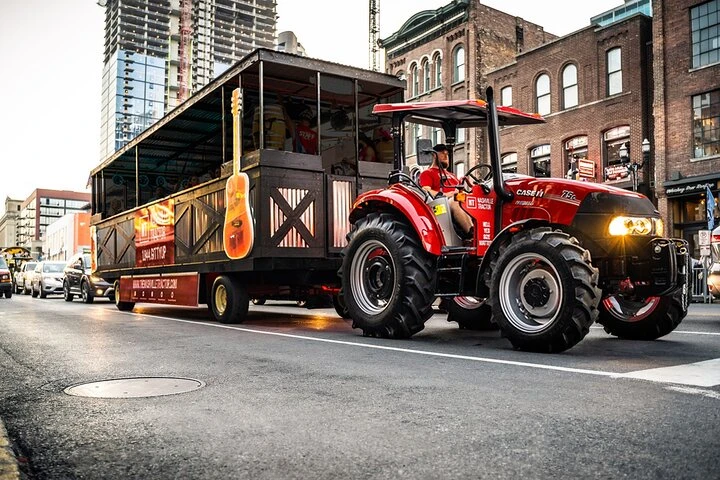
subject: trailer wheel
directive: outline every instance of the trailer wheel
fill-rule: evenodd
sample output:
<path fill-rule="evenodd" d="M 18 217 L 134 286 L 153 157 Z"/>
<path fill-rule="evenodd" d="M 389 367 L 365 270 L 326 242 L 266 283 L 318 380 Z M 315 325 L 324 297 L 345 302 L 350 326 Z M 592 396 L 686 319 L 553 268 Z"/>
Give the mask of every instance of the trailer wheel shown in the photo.
<path fill-rule="evenodd" d="M 392 338 L 408 338 L 424 328 L 424 323 L 432 314 L 434 275 L 434 258 L 423 249 L 415 232 L 405 221 L 387 213 L 373 213 L 358 221 L 348 236 L 348 245 L 343 251 L 343 264 L 340 272 L 342 279 L 342 291 L 348 312 L 353 321 L 353 328 L 361 328 L 365 335 Z"/>
<path fill-rule="evenodd" d="M 129 302 L 121 301 L 120 288 L 120 284 L 119 280 L 114 282 L 114 291 L 115 293 L 114 298 L 114 302 L 119 311 L 130 311 L 135 307 L 135 302 Z"/>
<path fill-rule="evenodd" d="M 478 331 L 497 330 L 498 326 L 492 320 L 492 310 L 486 300 L 474 297 L 459 296 L 447 300 L 444 304 L 448 311 L 447 322 L 457 322 L 460 329 L 474 330 Z"/>
<path fill-rule="evenodd" d="M 491 306 L 494 320 L 498 323 L 503 335 L 508 338 L 515 349 L 543 352 L 560 352 L 572 347 L 584 338 L 597 317 L 601 291 L 597 286 L 599 271 L 592 266 L 589 252 L 581 247 L 576 239 L 563 232 L 542 227 L 518 233 L 507 246 L 501 247 L 498 257 L 492 262 L 491 291 Z"/>
<path fill-rule="evenodd" d="M 332 300 L 333 306 L 335 310 L 340 317 L 344 319 L 350 319 L 350 315 L 344 300 L 343 295 L 337 294 L 332 296 Z"/>
<path fill-rule="evenodd" d="M 680 324 L 686 313 L 683 307 L 682 298 L 676 294 L 659 297 L 650 297 L 643 299 L 628 299 L 616 294 L 605 297 L 601 303 L 598 323 L 602 324 L 607 333 L 624 339 L 641 340 L 654 340 L 670 333 Z"/>
<path fill-rule="evenodd" d="M 213 316 L 218 322 L 226 324 L 233 324 L 240 323 L 246 319 L 248 311 L 250 299 L 245 289 L 241 286 L 237 280 L 227 276 L 221 275 L 216 278 L 212 286 L 210 307 Z"/>

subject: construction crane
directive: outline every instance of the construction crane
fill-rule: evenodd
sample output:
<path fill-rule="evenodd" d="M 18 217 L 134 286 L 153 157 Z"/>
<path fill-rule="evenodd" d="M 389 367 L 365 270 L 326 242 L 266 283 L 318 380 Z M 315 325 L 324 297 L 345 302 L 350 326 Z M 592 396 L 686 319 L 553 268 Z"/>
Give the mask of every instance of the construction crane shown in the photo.
<path fill-rule="evenodd" d="M 380 67 L 380 49 L 379 44 L 380 22 L 380 0 L 369 0 L 369 68 L 374 71 L 378 71 Z"/>
<path fill-rule="evenodd" d="M 180 0 L 180 33 L 179 56 L 178 79 L 179 86 L 178 97 L 178 103 L 182 103 L 189 97 L 190 93 L 189 82 L 190 84 L 190 61 L 192 46 L 191 47 L 192 37 L 192 20 L 191 16 L 192 6 L 192 0 Z"/>

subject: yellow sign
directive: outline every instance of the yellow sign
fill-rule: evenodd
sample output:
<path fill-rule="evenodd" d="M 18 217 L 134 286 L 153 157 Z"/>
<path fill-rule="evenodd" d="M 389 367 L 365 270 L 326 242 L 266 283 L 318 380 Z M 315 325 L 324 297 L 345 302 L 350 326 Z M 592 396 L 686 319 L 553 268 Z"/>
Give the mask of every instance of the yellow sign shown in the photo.
<path fill-rule="evenodd" d="M 439 216 L 443 214 L 447 213 L 446 205 L 444 203 L 442 204 L 438 204 L 433 206 L 433 211 L 436 216 Z"/>

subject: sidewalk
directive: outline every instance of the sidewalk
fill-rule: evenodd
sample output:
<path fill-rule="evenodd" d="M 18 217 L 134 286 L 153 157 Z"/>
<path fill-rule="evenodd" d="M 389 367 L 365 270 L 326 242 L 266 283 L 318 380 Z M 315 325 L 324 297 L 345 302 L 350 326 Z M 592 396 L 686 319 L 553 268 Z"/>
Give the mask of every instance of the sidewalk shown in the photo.
<path fill-rule="evenodd" d="M 0 418 L 0 480 L 20 480 L 20 474 L 17 461 L 12 450 L 5 426 Z"/>

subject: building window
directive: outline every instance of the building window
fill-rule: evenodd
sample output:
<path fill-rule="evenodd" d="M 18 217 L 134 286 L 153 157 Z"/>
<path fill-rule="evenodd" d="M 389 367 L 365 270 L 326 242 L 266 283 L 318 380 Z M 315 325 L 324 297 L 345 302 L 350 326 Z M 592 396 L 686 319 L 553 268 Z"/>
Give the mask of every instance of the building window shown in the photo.
<path fill-rule="evenodd" d="M 568 168 L 566 178 L 578 180 L 584 180 L 595 181 L 595 166 L 594 162 L 589 162 L 587 158 L 588 154 L 588 136 L 578 136 L 568 140 L 564 143 L 565 157 Z"/>
<path fill-rule="evenodd" d="M 465 56 L 464 49 L 461 45 L 454 50 L 453 56 L 453 83 L 459 82 L 465 80 Z"/>
<path fill-rule="evenodd" d="M 624 178 L 627 174 L 627 169 L 620 168 L 622 164 L 619 152 L 620 148 L 624 143 L 628 151 L 628 155 L 630 155 L 630 126 L 619 126 L 605 132 L 603 137 L 604 141 L 603 149 L 604 153 L 605 177 L 610 180 Z M 614 169 L 611 167 L 619 167 Z"/>
<path fill-rule="evenodd" d="M 419 95 L 419 73 L 417 65 L 411 66 L 411 88 L 410 92 L 412 97 Z"/>
<path fill-rule="evenodd" d="M 692 8 L 691 9 L 692 51 L 693 60 L 692 65 L 695 68 L 719 62 L 720 60 L 720 0 L 713 0 Z"/>
<path fill-rule="evenodd" d="M 442 84 L 442 59 L 440 55 L 436 55 L 434 59 L 435 71 L 434 70 L 435 76 L 435 86 L 436 88 L 441 86 Z"/>
<path fill-rule="evenodd" d="M 424 60 L 422 63 L 423 79 L 423 91 L 428 92 L 431 88 L 431 74 L 428 61 Z"/>
<path fill-rule="evenodd" d="M 565 109 L 573 107 L 578 105 L 578 92 L 577 71 L 577 67 L 573 64 L 569 64 L 564 68 L 562 73 L 563 89 L 563 106 Z"/>
<path fill-rule="evenodd" d="M 501 89 L 501 105 L 504 106 L 512 106 L 512 87 L 510 86 L 506 86 Z"/>
<path fill-rule="evenodd" d="M 417 154 L 417 141 L 420 137 L 420 124 L 412 124 L 408 126 L 408 141 L 406 145 L 406 156 L 411 156 Z"/>
<path fill-rule="evenodd" d="M 501 167 L 503 173 L 517 173 L 517 153 L 506 153 L 501 156 Z"/>
<path fill-rule="evenodd" d="M 530 155 L 532 166 L 532 172 L 535 177 L 551 177 L 550 163 L 551 157 L 551 147 L 548 143 L 544 145 L 541 145 L 532 149 Z"/>
<path fill-rule="evenodd" d="M 456 139 L 456 144 L 463 144 L 465 141 L 465 128 L 457 128 Z"/>
<path fill-rule="evenodd" d="M 720 89 L 691 97 L 692 98 L 693 110 L 694 158 L 699 158 L 716 155 L 720 155 Z"/>
<path fill-rule="evenodd" d="M 436 144 L 442 143 L 442 139 L 441 134 L 442 130 L 440 128 L 434 127 L 431 130 L 431 137 L 433 145 L 438 145 Z"/>
<path fill-rule="evenodd" d="M 546 74 L 541 74 L 536 81 L 536 110 L 538 114 L 545 115 L 551 113 L 550 77 Z"/>
<path fill-rule="evenodd" d="M 622 92 L 622 75 L 621 48 L 615 48 L 607 51 L 607 95 L 614 95 Z"/>

